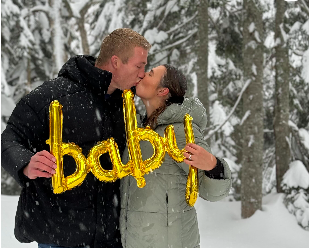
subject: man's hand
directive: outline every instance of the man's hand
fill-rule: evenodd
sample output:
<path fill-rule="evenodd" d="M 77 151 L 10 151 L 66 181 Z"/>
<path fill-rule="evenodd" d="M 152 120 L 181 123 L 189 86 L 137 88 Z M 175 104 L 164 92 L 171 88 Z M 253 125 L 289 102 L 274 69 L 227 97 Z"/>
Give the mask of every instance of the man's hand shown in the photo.
<path fill-rule="evenodd" d="M 33 156 L 32 156 L 30 161 L 28 165 L 24 168 L 23 173 L 30 179 L 35 179 L 38 177 L 43 177 L 48 178 L 52 177 L 52 175 L 56 173 L 55 170 L 57 166 L 55 157 L 47 151 L 43 149 L 43 151 L 38 152 Z"/>

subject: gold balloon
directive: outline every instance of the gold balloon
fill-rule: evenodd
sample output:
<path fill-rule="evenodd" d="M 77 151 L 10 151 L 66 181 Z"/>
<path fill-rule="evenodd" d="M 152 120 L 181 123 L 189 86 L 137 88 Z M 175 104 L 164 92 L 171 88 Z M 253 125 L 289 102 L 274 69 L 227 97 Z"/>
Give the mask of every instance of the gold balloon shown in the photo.
<path fill-rule="evenodd" d="M 55 156 L 57 165 L 56 172 L 52 178 L 53 193 L 61 193 L 67 190 L 80 185 L 85 178 L 88 172 L 92 172 L 96 178 L 102 181 L 111 182 L 129 175 L 132 175 L 137 181 L 137 186 L 141 188 L 146 185 L 144 175 L 160 167 L 162 164 L 166 152 L 177 162 L 183 162 L 185 158 L 183 154 L 184 149 L 180 150 L 177 146 L 173 125 L 169 125 L 165 130 L 163 138 L 148 126 L 145 128 L 137 128 L 136 111 L 133 98 L 134 96 L 130 90 L 123 91 L 123 108 L 129 158 L 127 165 L 122 164 L 117 144 L 113 138 L 103 141 L 97 143 L 90 151 L 87 158 L 82 154 L 82 149 L 73 143 L 62 143 L 62 136 L 63 122 L 62 107 L 58 101 L 53 101 L 50 105 L 49 114 L 50 112 L 50 138 L 46 141 L 50 146 L 50 151 Z M 198 184 L 197 169 L 191 166 L 190 167 L 187 181 L 186 200 L 189 205 L 193 207 L 198 195 Z M 63 176 L 63 155 L 69 155 L 73 157 L 77 165 L 76 171 L 71 175 L 65 178 Z M 192 117 L 186 113 L 184 119 L 184 123 L 186 138 L 186 143 L 195 143 L 192 125 Z M 140 140 L 149 141 L 152 145 L 154 152 L 151 157 L 143 162 L 140 146 Z M 113 166 L 113 170 L 106 170 L 102 168 L 99 159 L 101 155 L 108 152 Z"/>
<path fill-rule="evenodd" d="M 56 165 L 57 163 L 56 173 L 52 176 L 52 180 L 53 192 L 57 194 L 61 193 L 67 190 L 77 186 L 81 184 L 85 178 L 87 174 L 87 168 L 86 159 L 82 153 L 82 149 L 73 143 L 62 143 L 63 116 L 62 111 L 62 105 L 56 100 L 50 104 L 49 113 L 49 118 L 50 126 L 49 124 L 50 134 L 49 139 L 45 142 L 50 145 L 50 151 L 52 155 L 56 158 Z M 71 175 L 65 178 L 63 174 L 63 155 L 71 155 L 77 163 L 77 168 L 75 172 Z"/>
<path fill-rule="evenodd" d="M 82 149 L 78 146 L 73 143 L 62 143 L 62 156 L 66 155 L 69 155 L 73 157 L 76 163 L 77 167 L 75 172 L 71 175 L 63 179 L 63 181 L 66 186 L 69 190 L 77 186 L 81 185 L 87 175 L 88 171 L 87 165 L 87 161 L 85 157 L 82 153 Z M 62 157 L 61 158 L 61 162 L 63 165 Z"/>
<path fill-rule="evenodd" d="M 179 163 L 184 161 L 185 158 L 183 154 L 185 151 L 184 149 L 180 150 L 177 145 L 174 131 L 174 127 L 171 125 L 170 125 L 166 127 L 165 130 L 164 136 L 166 141 L 166 149 L 170 157 L 174 159 L 175 161 Z"/>
<path fill-rule="evenodd" d="M 124 104 L 124 119 L 125 123 L 129 156 L 131 163 L 132 167 L 131 172 L 132 176 L 136 178 L 138 187 L 143 188 L 146 184 L 144 177 L 144 175 L 157 168 L 161 165 L 165 154 L 164 143 L 161 137 L 149 127 L 144 128 L 137 128 L 136 111 L 134 102 L 133 98 L 134 96 L 131 90 L 126 90 L 123 92 Z M 147 140 L 151 143 L 154 150 L 152 157 L 144 161 L 142 160 L 142 156 L 140 146 L 140 140 Z"/>
<path fill-rule="evenodd" d="M 169 156 L 173 158 L 177 162 L 183 162 L 185 158 L 183 154 L 185 151 L 185 149 L 180 150 L 177 145 L 173 126 L 170 125 L 166 127 L 164 135 L 166 140 L 166 146 Z M 189 206 L 194 206 L 198 196 L 198 171 L 196 167 L 190 166 L 189 168 L 189 172 L 187 180 L 186 191 L 186 201 Z M 187 113 L 184 118 L 184 123 L 186 139 L 186 143 L 195 143 L 195 140 L 192 126 L 192 122 L 193 118 Z"/>
<path fill-rule="evenodd" d="M 97 178 L 101 181 L 109 182 L 113 182 L 119 178 L 121 178 L 129 174 L 130 172 L 127 167 L 122 164 L 117 144 L 112 137 L 107 140 L 100 142 L 90 150 L 87 160 L 88 165 L 91 171 L 95 176 Z M 99 157 L 108 151 L 113 165 L 113 170 L 106 170 L 102 168 L 100 164 Z"/>
<path fill-rule="evenodd" d="M 188 205 L 193 206 L 194 206 L 195 203 L 198 197 L 198 184 L 199 186 L 198 179 L 198 171 L 195 167 L 190 165 L 186 188 L 186 200 Z M 193 118 L 188 114 L 186 114 L 184 118 L 184 122 L 186 139 L 186 143 L 195 143 L 195 140 L 193 131 L 192 122 Z"/>
<path fill-rule="evenodd" d="M 56 158 L 56 165 L 57 163 L 56 173 L 52 176 L 52 180 L 53 192 L 56 193 L 60 193 L 68 189 L 63 183 L 63 167 L 61 143 L 62 143 L 62 126 L 63 120 L 62 109 L 62 105 L 56 100 L 51 103 L 49 109 L 49 131 L 50 135 L 49 138 L 50 139 L 45 142 L 50 145 L 50 151 L 52 155 Z"/>

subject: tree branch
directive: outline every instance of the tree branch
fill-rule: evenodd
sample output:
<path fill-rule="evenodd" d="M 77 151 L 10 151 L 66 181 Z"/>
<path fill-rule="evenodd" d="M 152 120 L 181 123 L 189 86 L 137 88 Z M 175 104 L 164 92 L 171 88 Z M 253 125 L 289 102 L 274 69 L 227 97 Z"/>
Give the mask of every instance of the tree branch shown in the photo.
<path fill-rule="evenodd" d="M 158 31 L 160 27 L 164 21 L 168 14 L 176 4 L 177 2 L 176 0 L 174 4 L 171 8 L 170 8 L 163 18 L 158 25 L 157 27 Z"/>
<path fill-rule="evenodd" d="M 305 2 L 304 0 L 299 1 L 301 2 L 301 4 L 298 2 L 299 5 L 303 7 L 304 11 L 308 14 L 306 15 L 309 15 L 309 8 Z"/>
<path fill-rule="evenodd" d="M 152 54 L 154 55 L 159 53 L 163 51 L 176 46 L 181 44 L 187 40 L 197 32 L 197 29 L 196 29 L 192 31 L 191 34 L 184 38 L 175 42 L 175 43 L 168 45 L 165 47 L 154 53 Z"/>
<path fill-rule="evenodd" d="M 203 138 L 206 140 L 210 138 L 218 131 L 219 131 L 222 126 L 227 122 L 234 112 L 241 99 L 244 92 L 249 85 L 250 85 L 251 81 L 252 80 L 248 80 L 245 84 L 241 91 L 237 100 L 234 106 L 233 107 L 233 108 L 228 116 L 225 121 L 223 121 L 221 125 L 217 127 L 214 131 L 210 131 L 208 135 Z"/>
<path fill-rule="evenodd" d="M 213 25 L 213 26 L 216 31 L 218 38 L 220 35 L 220 33 L 218 29 L 216 24 L 212 18 L 210 14 L 208 15 L 209 17 L 209 19 Z"/>
<path fill-rule="evenodd" d="M 64 0 L 64 4 L 67 9 L 69 13 L 69 17 L 73 17 L 78 18 L 80 17 L 75 17 L 72 10 L 71 6 L 68 1 L 69 0 Z"/>
<path fill-rule="evenodd" d="M 49 16 L 51 9 L 47 6 L 37 6 L 32 8 L 31 7 L 30 12 L 36 13 L 34 12 L 43 12 L 48 16 Z"/>
<path fill-rule="evenodd" d="M 171 29 L 166 32 L 168 34 L 173 32 L 177 30 L 193 20 L 197 15 L 197 11 L 193 16 L 186 21 L 180 25 Z"/>

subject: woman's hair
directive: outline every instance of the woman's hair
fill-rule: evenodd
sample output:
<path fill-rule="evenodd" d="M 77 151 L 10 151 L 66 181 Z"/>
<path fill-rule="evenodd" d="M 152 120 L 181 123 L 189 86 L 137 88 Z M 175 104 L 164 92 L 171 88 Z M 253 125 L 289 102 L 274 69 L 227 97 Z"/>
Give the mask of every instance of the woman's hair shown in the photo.
<path fill-rule="evenodd" d="M 169 89 L 168 98 L 165 102 L 165 104 L 154 111 L 149 117 L 145 116 L 144 120 L 143 121 L 143 125 L 145 126 L 149 125 L 153 130 L 156 126 L 157 124 L 157 119 L 160 114 L 166 109 L 166 107 L 174 103 L 178 104 L 182 104 L 184 99 L 184 96 L 186 92 L 187 88 L 187 82 L 186 78 L 182 72 L 174 67 L 170 65 L 166 64 L 162 65 L 166 68 L 166 72 L 161 79 L 159 87 L 164 87 Z"/>
<path fill-rule="evenodd" d="M 133 55 L 135 47 L 141 47 L 148 51 L 150 50 L 151 46 L 150 44 L 143 36 L 129 28 L 120 28 L 115 30 L 106 37 L 104 39 L 101 45 L 100 52 L 95 64 L 97 66 L 102 66 L 106 64 L 110 58 L 114 55 L 118 56 L 124 64 L 127 63 L 128 59 Z"/>

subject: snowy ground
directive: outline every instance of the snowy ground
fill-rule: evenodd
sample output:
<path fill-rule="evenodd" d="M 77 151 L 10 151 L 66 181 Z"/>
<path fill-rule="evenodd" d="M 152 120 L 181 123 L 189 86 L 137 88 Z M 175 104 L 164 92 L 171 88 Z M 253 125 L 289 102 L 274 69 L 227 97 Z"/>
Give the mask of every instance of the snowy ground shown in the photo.
<path fill-rule="evenodd" d="M 240 202 L 219 202 L 211 203 L 199 199 L 196 205 L 198 216 L 201 239 L 201 248 L 295 248 L 308 248 L 309 240 L 309 232 L 302 229 L 297 225 L 295 217 L 288 212 L 282 203 L 282 195 L 272 194 L 263 198 L 263 211 L 258 211 L 255 215 L 248 219 L 244 220 L 240 218 Z M 7 196 L 1 195 L 1 248 L 16 248 L 37 247 L 37 243 L 25 244 L 18 243 L 13 234 L 14 220 L 18 198 L 15 196 Z"/>

